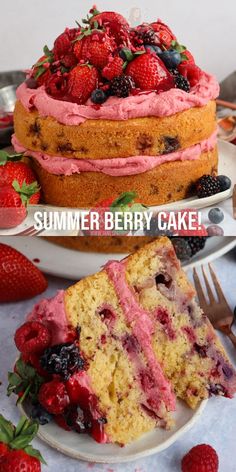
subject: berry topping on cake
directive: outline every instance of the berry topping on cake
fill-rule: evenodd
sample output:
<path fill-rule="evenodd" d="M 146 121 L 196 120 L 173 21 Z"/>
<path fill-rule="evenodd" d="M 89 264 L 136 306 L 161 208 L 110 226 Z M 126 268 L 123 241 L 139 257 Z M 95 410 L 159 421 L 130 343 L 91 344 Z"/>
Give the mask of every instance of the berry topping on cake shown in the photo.
<path fill-rule="evenodd" d="M 196 187 L 198 198 L 203 198 L 211 196 L 221 192 L 221 186 L 219 181 L 217 177 L 209 175 L 203 175 L 199 180 Z"/>
<path fill-rule="evenodd" d="M 44 425 L 49 423 L 52 419 L 52 415 L 47 411 L 38 403 L 36 403 L 33 407 L 31 411 L 31 415 L 32 419 L 37 421 L 40 425 Z"/>
<path fill-rule="evenodd" d="M 176 88 L 178 88 L 185 91 L 185 92 L 189 93 L 191 88 L 190 84 L 188 80 L 188 79 L 183 76 L 176 70 L 173 71 L 173 72 L 175 83 Z"/>
<path fill-rule="evenodd" d="M 69 95 L 79 103 L 84 104 L 90 96 L 93 91 L 97 88 L 98 82 L 98 73 L 96 68 L 87 64 L 81 64 L 72 69 L 68 76 L 68 91 Z"/>
<path fill-rule="evenodd" d="M 124 63 L 123 59 L 119 56 L 116 56 L 106 65 L 102 71 L 102 76 L 108 80 L 110 80 L 110 81 L 114 78 L 122 75 L 123 73 L 123 69 Z"/>
<path fill-rule="evenodd" d="M 83 25 L 77 24 L 77 28 L 66 28 L 64 32 L 57 37 L 51 50 L 45 45 L 44 54 L 33 67 L 25 85 L 30 88 L 45 87 L 47 93 L 56 99 L 85 104 L 92 94 L 92 102 L 102 105 L 105 101 L 105 95 L 94 93 L 97 89 L 105 91 L 110 90 L 112 81 L 125 75 L 129 75 L 135 80 L 136 94 L 145 91 L 155 91 L 159 93 L 177 87 L 189 93 L 189 86 L 195 86 L 201 76 L 201 71 L 195 64 L 193 56 L 185 47 L 178 43 L 175 36 L 166 24 L 158 20 L 152 23 L 143 23 L 135 27 L 131 28 L 123 16 L 115 12 L 98 12 L 97 8 L 92 8 L 86 19 L 82 20 Z M 167 69 L 175 69 L 179 67 L 179 72 L 186 80 L 179 78 L 176 86 L 172 76 Z M 129 89 L 129 94 L 114 95 L 120 98 L 126 97 L 133 92 Z M 144 53 L 149 53 L 150 57 Z"/>
<path fill-rule="evenodd" d="M 45 383 L 40 387 L 38 398 L 41 405 L 50 413 L 56 415 L 62 414 L 65 410 L 69 403 L 69 397 L 64 383 L 60 381 L 56 380 L 52 380 L 51 382 Z"/>
<path fill-rule="evenodd" d="M 51 339 L 51 335 L 47 328 L 41 323 L 37 321 L 33 321 L 31 322 L 27 322 L 18 329 L 15 334 L 15 342 L 16 346 L 21 353 L 28 354 L 37 353 L 41 353 L 50 345 Z"/>
<path fill-rule="evenodd" d="M 96 89 L 92 92 L 91 97 L 91 101 L 96 104 L 100 104 L 104 103 L 107 99 L 107 95 L 104 90 L 100 89 Z"/>
<path fill-rule="evenodd" d="M 192 448 L 184 457 L 181 464 L 182 468 L 182 472 L 218 472 L 219 466 L 219 460 L 215 449 L 210 446 L 211 445 L 202 444 Z"/>
<path fill-rule="evenodd" d="M 128 97 L 131 91 L 134 87 L 134 82 L 131 76 L 124 75 L 120 75 L 122 76 L 116 77 L 111 81 L 110 87 L 110 91 L 111 95 L 114 95 L 118 97 L 124 97 L 122 98 Z"/>
<path fill-rule="evenodd" d="M 140 55 L 130 62 L 125 71 L 125 73 L 131 77 L 134 80 L 136 87 L 142 90 L 148 91 L 154 90 L 158 92 L 168 90 L 174 86 L 174 81 L 173 77 L 170 73 L 166 68 L 163 62 L 157 57 L 149 53 L 145 53 Z"/>
<path fill-rule="evenodd" d="M 64 379 L 68 379 L 75 371 L 82 370 L 84 369 L 84 361 L 78 348 L 75 344 L 66 343 L 66 344 L 57 345 L 53 347 L 48 348 L 43 354 L 40 360 L 41 365 L 44 370 L 51 374 L 61 375 Z"/>

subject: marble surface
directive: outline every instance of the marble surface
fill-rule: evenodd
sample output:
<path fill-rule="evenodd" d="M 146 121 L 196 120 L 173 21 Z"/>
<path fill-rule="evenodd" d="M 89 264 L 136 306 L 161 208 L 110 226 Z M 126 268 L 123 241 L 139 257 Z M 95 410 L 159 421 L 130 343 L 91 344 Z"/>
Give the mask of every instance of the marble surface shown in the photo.
<path fill-rule="evenodd" d="M 236 400 L 218 399 L 212 398 L 208 403 L 205 411 L 197 424 L 186 434 L 167 450 L 161 453 L 139 461 L 127 464 L 109 465 L 90 464 L 74 460 L 64 456 L 36 439 L 33 445 L 41 450 L 49 466 L 42 466 L 43 472 L 49 471 L 54 472 L 90 472 L 180 472 L 181 457 L 194 445 L 205 442 L 216 448 L 220 458 L 220 472 L 235 472 L 236 468 L 235 442 L 236 432 Z M 29 312 L 36 301 L 42 297 L 37 297 L 36 299 L 14 304 L 0 304 L 0 412 L 5 416 L 15 422 L 19 419 L 19 414 L 15 404 L 14 396 L 7 398 L 5 393 L 7 384 L 7 371 L 11 369 L 17 354 L 13 341 L 15 328 L 23 322 L 25 314 Z M 236 303 L 236 250 L 215 261 L 213 265 L 216 270 L 229 303 L 233 310 Z M 56 290 L 71 285 L 71 281 L 50 277 L 46 296 L 52 296 Z M 236 350 L 232 346 L 230 341 L 221 336 L 228 353 L 236 368 Z"/>

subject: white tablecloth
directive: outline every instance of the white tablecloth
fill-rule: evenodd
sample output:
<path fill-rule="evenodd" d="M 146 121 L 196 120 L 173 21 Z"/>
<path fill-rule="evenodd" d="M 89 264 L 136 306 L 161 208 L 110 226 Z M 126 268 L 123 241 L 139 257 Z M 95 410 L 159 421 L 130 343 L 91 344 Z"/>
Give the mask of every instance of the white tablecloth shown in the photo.
<path fill-rule="evenodd" d="M 202 416 L 192 429 L 167 450 L 161 453 L 133 463 L 117 465 L 106 465 L 90 464 L 74 460 L 64 456 L 36 439 L 33 443 L 35 447 L 39 448 L 48 463 L 48 467 L 43 466 L 43 471 L 58 472 L 145 472 L 180 472 L 180 462 L 183 455 L 193 446 L 200 443 L 207 443 L 216 448 L 220 458 L 220 472 L 236 472 L 236 398 L 232 400 L 211 398 Z M 36 301 L 40 298 L 20 303 L 0 305 L 0 383 L 0 413 L 16 423 L 20 415 L 15 405 L 15 397 L 6 398 L 7 373 L 12 367 L 17 354 L 14 344 L 13 338 L 16 327 L 23 322 L 25 314 L 29 312 Z M 213 263 L 232 310 L 236 304 L 236 250 L 218 260 Z M 57 289 L 64 288 L 72 284 L 68 280 L 49 278 L 49 286 L 45 295 L 49 297 L 53 295 Z M 236 366 L 236 350 L 232 346 L 230 341 L 222 337 L 228 353 Z"/>

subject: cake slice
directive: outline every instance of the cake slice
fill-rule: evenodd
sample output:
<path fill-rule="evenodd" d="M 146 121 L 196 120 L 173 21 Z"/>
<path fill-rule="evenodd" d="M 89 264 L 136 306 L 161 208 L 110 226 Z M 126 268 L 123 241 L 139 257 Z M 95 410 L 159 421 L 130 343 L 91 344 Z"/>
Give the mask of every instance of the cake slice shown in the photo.
<path fill-rule="evenodd" d="M 64 394 L 68 396 L 62 416 L 67 423 L 79 432 L 88 431 L 97 441 L 127 444 L 158 426 L 169 428 L 173 424 L 171 412 L 176 409 L 176 397 L 182 399 L 192 408 L 196 408 L 200 401 L 213 393 L 231 398 L 236 391 L 236 375 L 212 326 L 194 300 L 195 292 L 180 266 L 169 238 L 159 238 L 120 262 L 109 261 L 101 272 L 84 279 L 65 291 L 60 291 L 54 299 L 41 301 L 28 317 L 26 325 L 41 322 L 51 335 L 50 345 L 40 356 L 40 364 L 49 375 L 57 374 L 56 379 L 65 385 Z M 39 399 L 42 405 L 51 405 L 47 397 L 47 384 L 43 384 L 39 392 Z M 75 348 L 80 352 L 80 362 L 76 364 L 76 360 Z"/>

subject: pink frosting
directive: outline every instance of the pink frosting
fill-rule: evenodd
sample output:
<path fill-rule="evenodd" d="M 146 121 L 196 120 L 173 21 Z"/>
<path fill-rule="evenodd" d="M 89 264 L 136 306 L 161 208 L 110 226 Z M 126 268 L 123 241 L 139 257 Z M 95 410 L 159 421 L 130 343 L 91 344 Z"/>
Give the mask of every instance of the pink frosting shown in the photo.
<path fill-rule="evenodd" d="M 202 152 L 207 152 L 215 148 L 217 137 L 217 132 L 214 132 L 211 137 L 192 147 L 167 154 L 158 156 L 136 156 L 124 158 L 104 159 L 97 160 L 91 159 L 84 159 L 66 158 L 59 156 L 51 156 L 41 152 L 27 150 L 18 140 L 14 134 L 12 138 L 12 143 L 16 151 L 24 153 L 25 155 L 34 157 L 45 170 L 52 174 L 69 176 L 76 173 L 78 174 L 82 172 L 98 172 L 113 176 L 121 176 L 136 175 L 150 170 L 166 162 L 177 161 L 194 160 L 198 159 Z"/>
<path fill-rule="evenodd" d="M 139 305 L 132 290 L 127 284 L 125 272 L 125 259 L 124 262 L 111 261 L 106 264 L 105 269 L 110 279 L 114 285 L 115 289 L 117 295 L 127 321 L 132 328 L 132 332 L 137 339 L 143 351 L 148 362 L 148 366 L 153 377 L 154 388 L 156 392 L 156 400 L 159 399 L 161 408 L 162 401 L 166 406 L 168 410 L 175 410 L 175 396 L 172 390 L 171 385 L 166 378 L 165 378 L 161 367 L 157 360 L 152 347 L 152 337 L 154 330 L 154 326 L 149 314 L 143 309 Z"/>
<path fill-rule="evenodd" d="M 161 117 L 173 115 L 173 114 L 187 110 L 193 107 L 205 106 L 211 99 L 215 99 L 219 94 L 219 85 L 215 77 L 202 71 L 201 77 L 197 85 L 192 88 L 190 93 L 175 88 L 168 91 L 157 94 L 156 92 L 142 93 L 125 98 L 111 97 L 102 105 L 98 107 L 93 105 L 90 100 L 84 105 L 79 105 L 75 103 L 57 100 L 49 96 L 46 92 L 44 86 L 34 89 L 29 89 L 25 83 L 21 84 L 18 88 L 16 93 L 17 97 L 28 111 L 35 107 L 41 116 L 51 116 L 61 123 L 67 125 L 78 125 L 89 119 L 128 120 L 126 119 L 151 116 Z"/>
<path fill-rule="evenodd" d="M 69 330 L 68 323 L 65 311 L 64 300 L 64 290 L 58 291 L 56 296 L 50 299 L 42 299 L 39 303 L 35 305 L 31 313 L 27 317 L 27 321 L 42 321 L 47 326 L 50 331 L 52 335 L 52 344 L 54 345 L 62 343 L 67 342 L 67 337 Z"/>

